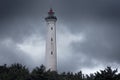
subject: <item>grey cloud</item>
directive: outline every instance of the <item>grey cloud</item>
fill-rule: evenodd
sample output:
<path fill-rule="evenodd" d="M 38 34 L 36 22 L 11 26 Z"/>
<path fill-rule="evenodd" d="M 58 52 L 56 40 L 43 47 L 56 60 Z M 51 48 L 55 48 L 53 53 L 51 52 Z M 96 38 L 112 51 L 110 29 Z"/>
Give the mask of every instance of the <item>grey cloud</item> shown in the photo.
<path fill-rule="evenodd" d="M 1 41 L 5 39 L 10 38 L 12 39 L 14 43 L 17 43 L 22 41 L 28 37 L 33 34 L 38 34 L 42 37 L 46 36 L 45 35 L 45 23 L 44 19 L 47 15 L 47 13 L 48 9 L 52 6 L 55 11 L 58 18 L 57 25 L 58 28 L 60 24 L 66 25 L 67 29 L 73 34 L 77 34 L 81 33 L 85 34 L 86 40 L 86 41 L 82 43 L 80 42 L 73 42 L 69 45 L 71 46 L 73 51 L 69 54 L 71 54 L 74 56 L 72 58 L 68 58 L 63 63 L 61 59 L 58 69 L 62 71 L 74 71 L 78 69 L 78 68 L 87 67 L 89 64 L 89 68 L 97 66 L 96 65 L 92 60 L 92 59 L 101 60 L 108 62 L 116 62 L 119 64 L 120 61 L 119 56 L 120 58 L 119 52 L 120 54 L 120 36 L 119 38 L 120 30 L 120 1 L 118 0 L 115 1 L 111 0 L 101 0 L 97 1 L 93 0 L 53 0 L 49 1 L 43 0 L 0 0 L 0 39 Z M 17 49 L 16 48 L 15 46 L 11 47 L 10 46 L 8 47 L 4 45 L 0 45 L 0 63 L 7 63 L 9 64 L 14 62 L 15 61 L 23 62 L 26 64 L 31 65 L 28 60 L 29 56 L 28 55 L 24 56 L 23 55 L 24 53 Z M 87 59 L 84 60 L 86 61 L 81 62 L 81 59 L 85 58 L 80 56 L 84 54 Z M 16 55 L 15 53 L 19 53 Z M 20 53 L 22 55 L 18 55 Z M 3 58 L 8 57 L 5 59 Z M 18 57 L 20 56 L 21 58 Z"/>
<path fill-rule="evenodd" d="M 120 58 L 119 51 L 120 53 L 119 45 L 120 47 L 119 39 L 120 41 L 119 33 L 120 35 L 119 28 L 111 27 L 113 28 L 108 27 L 104 28 L 106 27 L 95 28 L 97 27 L 90 27 L 92 28 L 88 30 L 88 33 L 87 31 L 85 32 L 86 36 L 86 38 L 85 42 L 82 43 L 74 42 L 70 45 L 73 46 L 73 51 L 74 49 L 75 53 L 79 53 L 81 52 L 88 57 L 90 57 L 97 60 L 102 61 L 113 62 L 117 62 L 119 64 L 120 61 L 119 56 Z"/>
<path fill-rule="evenodd" d="M 65 1 L 61 0 L 60 2 L 59 0 L 58 13 L 59 14 L 63 16 L 60 16 L 61 21 L 63 19 L 64 19 L 63 22 L 64 24 L 68 25 L 68 27 L 71 31 L 72 32 L 76 33 L 77 32 L 81 32 L 78 30 L 80 30 L 85 27 L 87 26 L 85 26 L 87 23 L 89 27 L 89 23 L 93 23 L 95 24 L 99 22 L 100 22 L 100 24 L 107 24 L 109 22 L 111 24 L 113 24 L 113 22 L 116 22 L 116 24 L 119 24 L 120 20 L 120 14 L 119 16 L 120 12 L 119 10 L 120 8 L 120 1 L 111 1 L 113 0 L 106 1 L 102 0 L 98 1 L 84 0 L 85 1 L 81 0 L 77 0 L 73 1 L 71 0 L 67 0 Z M 64 5 L 65 6 L 60 6 L 60 5 Z M 97 27 L 99 25 L 98 23 Z M 96 22 L 97 20 L 98 22 Z M 71 23 L 72 21 L 72 25 Z"/>
<path fill-rule="evenodd" d="M 47 12 L 48 8 L 50 5 L 50 1 L 40 0 L 42 1 L 36 0 L 37 1 L 29 0 L 20 0 L 22 1 L 14 0 L 10 0 L 12 1 L 6 0 L 0 0 L 0 28 L 2 29 L 0 29 L 4 37 L 4 34 L 8 34 L 8 36 L 16 36 L 14 33 L 18 32 L 17 37 L 17 38 L 22 35 L 22 36 L 25 34 L 29 34 L 33 31 L 31 30 L 38 30 L 38 28 L 40 33 L 41 31 L 41 34 L 45 34 L 45 26 L 46 25 L 40 24 L 44 22 L 45 13 Z M 120 1 L 111 1 L 113 0 L 106 1 L 100 0 L 102 1 L 91 1 L 87 0 L 83 1 L 77 0 L 74 1 L 70 0 L 65 0 L 67 1 L 62 0 L 56 1 L 57 0 L 52 0 L 51 3 L 53 6 L 54 9 L 55 7 L 56 14 L 58 17 L 59 22 L 61 22 L 67 25 L 68 25 L 68 27 L 71 31 L 72 32 L 80 32 L 85 26 L 85 24 L 87 24 L 92 21 L 93 22 L 100 19 L 102 23 L 107 22 L 112 19 L 113 20 L 117 19 L 119 22 L 119 16 L 120 10 L 119 12 L 120 7 L 119 5 Z M 72 21 L 72 25 L 71 23 Z M 12 35 L 9 35 L 10 34 Z"/>
<path fill-rule="evenodd" d="M 11 42 L 9 43 L 2 41 L 0 43 L 0 65 L 6 64 L 11 65 L 9 64 L 20 63 L 27 66 L 27 67 L 33 63 L 35 62 L 31 59 L 33 58 L 29 58 L 31 57 L 25 53 L 18 48 L 15 43 Z M 32 66 L 30 67 L 28 68 L 30 68 L 34 67 Z"/>
<path fill-rule="evenodd" d="M 17 42 L 23 41 L 22 40 L 26 37 L 27 37 L 32 34 L 34 33 L 39 34 L 43 34 L 43 36 L 45 32 L 44 25 L 42 23 L 44 20 L 44 16 L 40 16 L 43 15 L 44 12 L 45 14 L 45 9 L 43 8 L 47 8 L 43 5 L 46 4 L 44 0 L 39 1 L 39 0 L 34 1 L 32 0 L 19 0 L 21 1 L 17 0 L 10 0 L 12 1 L 6 0 L 0 0 L 0 33 L 1 39 L 4 38 L 10 37 L 11 38 Z"/>
<path fill-rule="evenodd" d="M 70 71 L 71 72 L 75 72 L 79 70 L 79 71 L 83 69 L 81 68 L 93 68 L 97 67 L 99 63 L 96 64 L 94 61 L 93 59 L 92 61 L 92 58 L 88 56 L 84 55 L 86 56 L 81 55 L 83 54 L 79 52 L 78 54 L 74 53 L 72 53 L 73 56 L 71 57 L 67 57 L 67 60 L 62 59 L 64 58 L 60 59 L 57 60 L 59 60 L 58 63 L 58 71 L 61 72 L 65 72 L 63 71 L 67 72 Z M 71 53 L 69 54 L 71 55 Z"/>

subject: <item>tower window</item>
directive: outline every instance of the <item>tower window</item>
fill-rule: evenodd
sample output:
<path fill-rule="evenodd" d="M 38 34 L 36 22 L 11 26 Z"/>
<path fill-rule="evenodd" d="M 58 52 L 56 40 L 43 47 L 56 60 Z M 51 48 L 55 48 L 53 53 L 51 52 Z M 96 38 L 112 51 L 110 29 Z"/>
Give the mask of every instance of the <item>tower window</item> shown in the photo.
<path fill-rule="evenodd" d="M 51 41 L 53 41 L 53 38 L 51 38 Z"/>
<path fill-rule="evenodd" d="M 51 55 L 53 55 L 53 52 L 51 50 Z"/>
<path fill-rule="evenodd" d="M 51 27 L 51 30 L 53 30 L 53 27 Z"/>

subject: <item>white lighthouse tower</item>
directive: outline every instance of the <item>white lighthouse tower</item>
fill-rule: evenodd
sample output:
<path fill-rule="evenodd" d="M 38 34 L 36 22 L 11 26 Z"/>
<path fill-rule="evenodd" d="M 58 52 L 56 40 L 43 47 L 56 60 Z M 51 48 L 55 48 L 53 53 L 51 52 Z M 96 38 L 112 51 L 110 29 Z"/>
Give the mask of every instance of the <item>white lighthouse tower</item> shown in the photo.
<path fill-rule="evenodd" d="M 57 71 L 57 57 L 56 42 L 56 23 L 57 19 L 56 16 L 53 15 L 55 14 L 52 9 L 50 9 L 50 12 L 49 10 L 48 15 L 45 19 L 47 23 L 47 30 L 46 45 L 46 70 Z"/>

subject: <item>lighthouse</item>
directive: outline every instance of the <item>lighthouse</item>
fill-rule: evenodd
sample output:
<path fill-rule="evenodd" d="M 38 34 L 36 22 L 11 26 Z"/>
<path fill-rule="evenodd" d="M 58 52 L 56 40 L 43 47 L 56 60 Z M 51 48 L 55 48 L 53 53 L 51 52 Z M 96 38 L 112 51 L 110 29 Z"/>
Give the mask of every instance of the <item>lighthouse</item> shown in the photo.
<path fill-rule="evenodd" d="M 55 15 L 55 11 L 54 13 L 52 9 L 50 9 L 48 13 L 48 15 L 45 19 L 45 20 L 47 24 L 47 28 L 46 43 L 46 56 L 45 54 L 46 58 L 46 70 L 55 71 L 57 71 L 57 56 L 56 41 L 56 25 L 57 17 Z"/>

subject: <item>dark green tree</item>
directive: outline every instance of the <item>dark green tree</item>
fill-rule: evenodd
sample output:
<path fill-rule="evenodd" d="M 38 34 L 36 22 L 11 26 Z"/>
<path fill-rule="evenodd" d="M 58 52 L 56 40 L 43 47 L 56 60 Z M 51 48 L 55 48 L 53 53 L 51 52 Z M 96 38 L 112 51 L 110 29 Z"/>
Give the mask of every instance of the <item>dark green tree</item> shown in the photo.
<path fill-rule="evenodd" d="M 42 64 L 40 67 L 37 67 L 34 69 L 33 70 L 31 73 L 31 79 L 36 80 L 45 80 L 45 68 Z"/>
<path fill-rule="evenodd" d="M 64 72 L 60 74 L 56 73 L 58 72 L 47 70 L 49 71 L 46 71 L 44 66 L 42 65 L 39 67 L 35 67 L 37 68 L 33 69 L 31 73 L 29 72 L 28 68 L 27 68 L 24 66 L 20 64 L 16 63 L 17 64 L 12 64 L 11 66 L 7 66 L 6 64 L 2 66 L 0 66 L 0 80 L 120 80 L 120 73 L 117 72 L 117 69 L 113 70 L 112 71 L 111 67 L 108 67 L 103 70 L 99 70 L 101 71 L 94 73 L 96 74 L 92 74 L 84 76 L 84 74 L 82 74 L 82 71 L 76 72 L 78 73 L 66 72 L 68 73 Z"/>
<path fill-rule="evenodd" d="M 3 80 L 26 80 L 29 76 L 29 71 L 26 67 L 21 65 L 22 64 L 15 63 L 17 64 L 13 64 L 9 67 L 6 67 L 6 65 L 0 67 L 0 79 Z"/>
<path fill-rule="evenodd" d="M 111 67 L 107 67 L 107 68 L 104 69 L 106 70 L 100 70 L 100 72 L 95 73 L 95 79 L 93 80 L 117 80 L 116 75 L 117 77 L 117 69 L 113 70 L 112 71 Z"/>
<path fill-rule="evenodd" d="M 85 76 L 84 80 L 94 80 L 95 76 L 92 74 L 88 75 L 86 75 L 86 78 Z"/>

